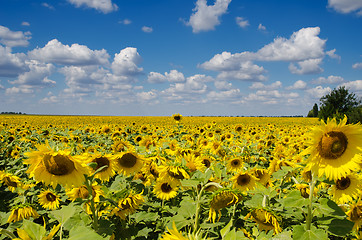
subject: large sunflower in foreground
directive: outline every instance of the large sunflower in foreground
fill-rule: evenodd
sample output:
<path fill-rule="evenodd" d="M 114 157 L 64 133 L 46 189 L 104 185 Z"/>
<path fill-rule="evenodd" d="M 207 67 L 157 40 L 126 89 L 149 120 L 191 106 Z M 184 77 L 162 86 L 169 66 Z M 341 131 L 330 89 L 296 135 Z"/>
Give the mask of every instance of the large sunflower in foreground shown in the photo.
<path fill-rule="evenodd" d="M 340 179 L 351 173 L 354 169 L 359 169 L 362 162 L 362 155 L 360 154 L 362 151 L 362 128 L 360 124 L 350 124 L 346 125 L 347 117 L 346 117 L 337 124 L 335 119 L 328 119 L 326 124 L 322 120 L 322 125 L 313 129 L 309 135 L 312 140 L 308 143 L 309 147 L 302 152 L 303 155 L 311 154 L 308 159 L 308 168 L 312 170 L 312 172 L 319 176 L 325 175 L 328 179 L 333 180 Z"/>
<path fill-rule="evenodd" d="M 51 149 L 48 145 L 39 145 L 37 147 L 38 151 L 35 151 L 24 153 L 29 158 L 24 160 L 24 163 L 30 165 L 27 171 L 30 175 L 30 177 L 34 177 L 35 180 L 39 182 L 43 182 L 48 185 L 51 185 L 55 188 L 58 184 L 71 187 L 72 186 L 78 186 L 83 184 L 84 180 L 84 174 L 88 173 L 87 169 L 76 156 L 71 156 L 70 150 L 63 150 L 55 151 Z"/>

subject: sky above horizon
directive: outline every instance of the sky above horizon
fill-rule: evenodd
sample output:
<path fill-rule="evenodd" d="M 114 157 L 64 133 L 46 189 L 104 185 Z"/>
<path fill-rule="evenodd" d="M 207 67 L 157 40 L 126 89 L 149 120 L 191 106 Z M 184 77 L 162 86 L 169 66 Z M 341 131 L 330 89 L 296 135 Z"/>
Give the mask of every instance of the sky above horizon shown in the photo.
<path fill-rule="evenodd" d="M 47 0 L 43 1 L 21 0 L 2 0 L 0 4 L 0 112 L 12 111 L 33 114 L 108 115 L 127 116 L 167 116 L 177 113 L 187 116 L 269 116 L 306 115 L 320 98 L 339 86 L 345 86 L 358 96 L 362 97 L 362 0 L 282 0 L 278 1 L 260 0 L 191 0 Z"/>

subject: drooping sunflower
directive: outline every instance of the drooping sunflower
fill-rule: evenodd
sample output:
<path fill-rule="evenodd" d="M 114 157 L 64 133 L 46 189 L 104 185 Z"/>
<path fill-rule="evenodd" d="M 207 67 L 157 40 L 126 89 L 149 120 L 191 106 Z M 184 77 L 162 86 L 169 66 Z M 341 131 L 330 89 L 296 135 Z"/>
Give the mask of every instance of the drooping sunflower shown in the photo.
<path fill-rule="evenodd" d="M 322 125 L 319 127 L 315 127 L 309 134 L 311 141 L 307 142 L 308 148 L 301 153 L 305 155 L 311 154 L 307 160 L 309 169 L 319 176 L 325 175 L 329 180 L 336 180 L 346 176 L 356 169 L 359 169 L 362 162 L 362 155 L 360 154 L 362 151 L 362 129 L 361 124 L 350 124 L 346 125 L 347 117 L 346 117 L 337 124 L 335 119 L 328 119 L 326 124 L 322 120 Z"/>
<path fill-rule="evenodd" d="M 55 188 L 57 184 L 71 187 L 72 186 L 78 186 L 83 184 L 84 180 L 84 174 L 87 174 L 88 172 L 87 168 L 77 156 L 71 156 L 70 150 L 63 150 L 55 151 L 51 149 L 48 145 L 39 145 L 37 147 L 38 151 L 34 151 L 23 154 L 29 158 L 24 160 L 24 163 L 30 165 L 27 171 L 30 175 L 30 177 L 34 177 L 35 180 L 39 182 L 43 182 L 48 185 L 51 185 Z"/>
<path fill-rule="evenodd" d="M 242 195 L 233 190 L 228 189 L 224 189 L 215 193 L 210 203 L 209 218 L 208 220 L 213 222 L 214 224 L 218 213 L 219 215 L 217 222 L 220 219 L 221 215 L 221 209 L 231 206 L 237 203 L 242 200 Z"/>
<path fill-rule="evenodd" d="M 272 230 L 274 231 L 274 234 L 279 234 L 282 230 L 279 224 L 279 218 L 273 213 L 269 211 L 262 208 L 257 208 L 248 213 L 245 217 L 245 219 L 251 219 L 258 224 L 258 228 L 261 230 L 267 231 Z"/>
<path fill-rule="evenodd" d="M 2 182 L 7 186 L 10 191 L 14 192 L 17 188 L 22 186 L 22 184 L 21 179 L 17 176 L 13 175 L 13 174 L 2 171 L 0 171 L 0 182 Z"/>
<path fill-rule="evenodd" d="M 142 168 L 143 164 L 143 158 L 136 153 L 135 151 L 131 150 L 126 152 L 125 152 L 115 155 L 115 159 L 116 167 L 117 172 L 121 173 L 127 176 L 132 174 L 138 171 Z"/>
<path fill-rule="evenodd" d="M 54 210 L 58 208 L 60 203 L 59 204 L 60 197 L 56 192 L 50 189 L 46 189 L 48 190 L 43 190 L 38 196 L 39 200 L 39 204 L 44 208 L 51 210 Z"/>
<path fill-rule="evenodd" d="M 86 185 L 82 185 L 82 186 L 77 187 L 67 190 L 66 193 L 69 198 L 71 201 L 75 201 L 78 198 L 84 199 L 88 199 L 89 197 L 89 191 Z M 102 187 L 95 182 L 93 182 L 91 188 L 92 195 L 93 197 L 95 202 L 99 202 L 100 198 L 100 196 L 103 196 L 104 194 L 101 188 Z"/>
<path fill-rule="evenodd" d="M 92 163 L 96 164 L 94 168 L 90 168 L 90 174 L 91 174 L 95 173 L 98 169 L 103 168 L 95 174 L 95 177 L 103 181 L 108 181 L 111 177 L 115 175 L 116 164 L 114 156 L 111 154 L 105 154 L 99 153 L 91 154 L 87 153 L 89 154 L 85 154 L 81 157 L 85 160 L 83 161 L 88 164 Z"/>
<path fill-rule="evenodd" d="M 175 181 L 180 181 L 178 180 L 186 179 L 190 178 L 190 177 L 186 170 L 180 166 L 175 166 L 161 165 L 160 167 L 159 165 L 160 178 L 163 179 L 171 179 Z"/>
<path fill-rule="evenodd" d="M 113 214 L 119 217 L 124 220 L 126 217 L 127 216 L 133 213 L 143 204 L 144 200 L 142 193 L 138 194 L 131 192 L 128 196 L 118 202 L 118 206 L 111 211 L 111 214 Z"/>
<path fill-rule="evenodd" d="M 339 204 L 347 203 L 353 201 L 354 198 L 358 198 L 359 194 L 360 196 L 362 186 L 362 182 L 361 177 L 355 174 L 350 174 L 346 176 L 336 180 L 334 185 L 331 186 L 330 192 L 332 196 L 333 199 Z"/>
<path fill-rule="evenodd" d="M 173 181 L 169 179 L 164 179 L 162 180 L 158 180 L 155 185 L 153 191 L 157 198 L 164 200 L 168 200 L 175 197 L 177 195 L 178 189 L 177 182 Z"/>
<path fill-rule="evenodd" d="M 354 222 L 353 230 L 356 232 L 358 232 L 359 231 L 362 224 L 362 202 L 359 200 L 357 203 L 350 205 L 350 209 L 346 212 L 346 216 L 347 215 L 349 220 L 353 222 Z"/>
<path fill-rule="evenodd" d="M 31 204 L 21 204 L 23 205 L 19 205 L 12 208 L 11 213 L 7 221 L 8 223 L 20 221 L 24 219 L 28 219 L 31 217 L 35 218 L 34 219 L 39 217 L 39 215 L 36 210 L 35 210 Z"/>
<path fill-rule="evenodd" d="M 254 189 L 256 186 L 257 178 L 253 175 L 249 173 L 246 171 L 242 171 L 237 174 L 233 176 L 230 180 L 233 181 L 233 187 L 242 191 L 246 191 Z"/>

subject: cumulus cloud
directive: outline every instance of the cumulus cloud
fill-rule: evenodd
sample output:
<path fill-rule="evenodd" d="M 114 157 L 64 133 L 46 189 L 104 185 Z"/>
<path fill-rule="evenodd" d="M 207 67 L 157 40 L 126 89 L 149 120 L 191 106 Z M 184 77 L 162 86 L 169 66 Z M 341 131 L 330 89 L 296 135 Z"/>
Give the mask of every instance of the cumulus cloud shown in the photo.
<path fill-rule="evenodd" d="M 355 12 L 359 15 L 362 15 L 362 1 L 358 0 L 328 0 L 328 7 L 332 8 L 338 12 L 346 14 L 349 13 Z"/>
<path fill-rule="evenodd" d="M 9 82 L 13 84 L 28 85 L 34 87 L 50 86 L 56 84 L 56 82 L 47 78 L 54 72 L 55 68 L 53 64 L 47 63 L 42 63 L 35 60 L 26 61 L 29 68 L 29 71 L 26 72 L 19 75 L 19 76 L 16 80 L 12 81 Z"/>
<path fill-rule="evenodd" d="M 362 62 L 358 62 L 360 63 L 356 63 L 352 65 L 352 68 L 355 69 L 362 69 Z"/>
<path fill-rule="evenodd" d="M 27 85 L 23 85 L 19 87 L 14 87 L 8 88 L 5 90 L 5 94 L 9 95 L 18 94 L 26 94 L 33 93 L 34 91 L 34 89 L 30 88 L 32 87 Z"/>
<path fill-rule="evenodd" d="M 153 28 L 152 27 L 144 26 L 142 27 L 142 31 L 146 33 L 150 33 L 153 32 Z"/>
<path fill-rule="evenodd" d="M 68 0 L 68 2 L 69 2 L 77 7 L 85 6 L 91 8 L 93 8 L 105 14 L 109 13 L 113 11 L 117 11 L 119 7 L 110 0 Z"/>
<path fill-rule="evenodd" d="M 30 58 L 42 61 L 47 62 L 66 65 L 76 65 L 81 66 L 92 65 L 107 64 L 108 62 L 109 55 L 105 49 L 99 50 L 92 50 L 84 45 L 80 45 L 76 43 L 71 45 L 64 45 L 56 39 L 53 39 L 46 44 L 43 48 L 37 48 L 29 52 L 28 55 Z"/>
<path fill-rule="evenodd" d="M 237 25 L 238 25 L 242 28 L 245 28 L 249 26 L 250 25 L 248 20 L 246 20 L 242 17 L 236 17 L 236 21 Z"/>
<path fill-rule="evenodd" d="M 266 73 L 265 69 L 261 66 L 259 66 L 250 61 L 247 61 L 243 62 L 239 62 L 239 64 L 238 69 L 234 70 L 227 71 L 221 71 L 216 78 L 225 80 L 232 79 L 236 80 L 257 81 L 263 81 L 267 80 L 263 73 Z"/>
<path fill-rule="evenodd" d="M 185 81 L 185 77 L 184 77 L 183 73 L 179 72 L 176 70 L 171 70 L 169 73 L 165 72 L 165 76 L 166 78 L 169 82 L 178 83 L 183 82 Z"/>
<path fill-rule="evenodd" d="M 136 94 L 138 100 L 142 102 L 148 102 L 153 100 L 157 98 L 157 92 L 154 90 L 150 90 L 152 91 L 145 92 L 141 92 Z"/>
<path fill-rule="evenodd" d="M 322 58 L 318 58 L 316 59 L 310 59 L 298 62 L 297 61 L 298 66 L 292 63 L 289 65 L 289 69 L 291 73 L 296 74 L 302 75 L 303 74 L 315 74 L 323 72 L 323 70 L 320 66 L 320 65 L 322 62 Z"/>
<path fill-rule="evenodd" d="M 327 55 L 331 58 L 340 60 L 341 58 L 338 54 L 334 53 L 336 52 L 336 49 L 333 49 L 329 51 L 326 51 L 326 55 Z"/>
<path fill-rule="evenodd" d="M 316 79 L 313 81 L 311 82 L 314 84 L 319 84 L 317 85 L 326 84 L 335 84 L 339 83 L 344 82 L 344 78 L 340 76 L 337 76 L 331 75 L 326 78 L 327 77 L 320 77 Z"/>
<path fill-rule="evenodd" d="M 214 30 L 216 26 L 220 24 L 220 17 L 226 13 L 229 4 L 232 0 L 215 0 L 214 5 L 207 5 L 207 0 L 197 0 L 195 9 L 193 9 L 194 13 L 190 17 L 189 21 L 185 24 L 192 27 L 194 34 L 203 31 L 207 31 Z"/>
<path fill-rule="evenodd" d="M 219 101 L 217 102 L 224 101 L 232 101 L 239 100 L 242 96 L 239 89 L 231 89 L 227 90 L 218 92 L 214 91 L 210 91 L 206 96 L 209 101 Z"/>
<path fill-rule="evenodd" d="M 243 99 L 246 101 L 259 101 L 263 103 L 264 104 L 276 104 L 280 102 L 281 101 L 286 102 L 284 101 L 290 102 L 299 97 L 299 94 L 293 92 L 289 93 L 285 93 L 281 92 L 278 90 L 258 90 L 254 93 L 251 93 Z"/>
<path fill-rule="evenodd" d="M 29 43 L 28 40 L 31 39 L 31 33 L 29 32 L 16 31 L 12 31 L 8 28 L 0 25 L 0 44 L 2 44 L 8 47 L 16 47 L 21 46 L 19 47 L 24 47 L 28 46 Z"/>
<path fill-rule="evenodd" d="M 306 90 L 306 93 L 313 98 L 317 98 L 319 99 L 323 96 L 324 96 L 332 91 L 333 90 L 329 87 L 324 88 L 321 86 L 317 86 L 314 88 Z"/>
<path fill-rule="evenodd" d="M 222 80 L 220 81 L 215 81 L 214 83 L 214 87 L 215 85 L 216 89 L 223 91 L 231 90 L 233 87 L 232 88 L 232 83 L 227 82 L 227 81 Z"/>
<path fill-rule="evenodd" d="M 286 87 L 287 90 L 301 90 L 306 89 L 307 85 L 307 83 L 301 80 L 297 80 L 292 86 Z"/>
<path fill-rule="evenodd" d="M 355 80 L 357 81 L 352 81 L 346 82 L 340 85 L 340 86 L 344 86 L 348 89 L 349 89 L 353 91 L 361 92 L 362 90 L 362 80 Z"/>
<path fill-rule="evenodd" d="M 157 72 L 151 72 L 148 74 L 147 81 L 150 83 L 162 83 L 167 81 L 167 78 L 163 75 Z"/>
<path fill-rule="evenodd" d="M 136 65 L 138 64 L 143 60 L 137 51 L 137 48 L 130 47 L 124 48 L 126 49 L 121 50 L 119 54 L 115 54 L 114 60 L 111 67 L 113 71 L 114 74 L 119 75 L 130 76 L 134 76 L 139 74 L 142 73 L 143 69 L 144 68 L 140 68 Z"/>
<path fill-rule="evenodd" d="M 266 85 L 260 82 L 256 82 L 252 84 L 249 88 L 252 89 L 259 89 L 272 90 L 277 89 L 282 87 L 282 83 L 279 81 L 277 81 L 269 85 Z"/>
<path fill-rule="evenodd" d="M 258 30 L 262 31 L 266 31 L 266 27 L 260 23 L 258 26 Z"/>
<path fill-rule="evenodd" d="M 26 55 L 22 53 L 12 53 L 10 48 L 4 47 L 0 45 L 0 77 L 15 77 L 24 72 L 28 70 L 28 66 L 25 63 Z"/>

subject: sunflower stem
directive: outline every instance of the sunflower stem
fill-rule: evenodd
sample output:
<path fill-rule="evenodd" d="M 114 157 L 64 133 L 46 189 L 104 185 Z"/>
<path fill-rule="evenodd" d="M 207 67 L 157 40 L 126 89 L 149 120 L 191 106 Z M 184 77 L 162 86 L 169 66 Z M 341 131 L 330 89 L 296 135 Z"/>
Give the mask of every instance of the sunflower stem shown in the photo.
<path fill-rule="evenodd" d="M 309 203 L 307 207 L 308 213 L 307 211 L 306 226 L 306 230 L 310 230 L 311 228 L 311 224 L 313 216 L 312 210 L 313 208 L 313 195 L 314 189 L 316 182 L 316 181 L 313 176 L 313 173 L 312 175 L 312 179 L 310 183 L 309 184 L 310 189 L 309 198 Z"/>
<path fill-rule="evenodd" d="M 90 204 L 90 206 L 93 217 L 93 224 L 92 224 L 95 231 L 98 232 L 98 211 L 96 211 L 94 199 L 93 192 L 91 186 L 91 179 L 93 179 L 94 178 L 90 178 L 86 177 L 86 179 L 85 184 L 89 193 L 90 199 L 89 198 Z"/>

